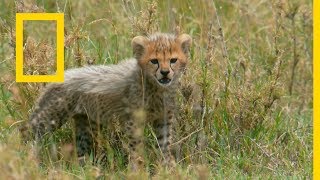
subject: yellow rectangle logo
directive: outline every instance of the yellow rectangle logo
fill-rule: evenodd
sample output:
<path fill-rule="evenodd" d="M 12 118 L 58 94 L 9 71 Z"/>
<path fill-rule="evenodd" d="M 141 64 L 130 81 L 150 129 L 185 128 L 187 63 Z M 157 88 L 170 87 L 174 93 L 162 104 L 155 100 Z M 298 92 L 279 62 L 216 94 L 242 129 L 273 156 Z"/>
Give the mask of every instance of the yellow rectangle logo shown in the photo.
<path fill-rule="evenodd" d="M 64 13 L 17 13 L 16 16 L 16 82 L 63 82 L 64 80 Z M 23 72 L 23 21 L 28 21 L 33 21 L 47 21 L 45 20 L 57 21 L 56 34 L 57 50 L 56 55 L 56 62 L 57 66 L 55 75 L 24 75 Z"/>

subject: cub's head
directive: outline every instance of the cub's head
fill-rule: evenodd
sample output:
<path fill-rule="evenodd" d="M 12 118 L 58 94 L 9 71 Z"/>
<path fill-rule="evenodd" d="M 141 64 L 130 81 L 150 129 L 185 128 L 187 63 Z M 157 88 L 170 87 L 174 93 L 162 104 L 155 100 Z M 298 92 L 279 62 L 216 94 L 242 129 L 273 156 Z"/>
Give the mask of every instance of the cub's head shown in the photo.
<path fill-rule="evenodd" d="M 151 79 L 152 81 L 156 81 L 159 85 L 164 87 L 168 86 L 174 82 L 179 78 L 181 73 L 185 68 L 188 60 L 189 54 L 189 50 L 191 45 L 192 39 L 189 35 L 183 34 L 179 36 L 175 36 L 170 34 L 165 34 L 159 33 L 147 37 L 141 36 L 133 37 L 132 44 L 134 55 L 147 78 Z"/>

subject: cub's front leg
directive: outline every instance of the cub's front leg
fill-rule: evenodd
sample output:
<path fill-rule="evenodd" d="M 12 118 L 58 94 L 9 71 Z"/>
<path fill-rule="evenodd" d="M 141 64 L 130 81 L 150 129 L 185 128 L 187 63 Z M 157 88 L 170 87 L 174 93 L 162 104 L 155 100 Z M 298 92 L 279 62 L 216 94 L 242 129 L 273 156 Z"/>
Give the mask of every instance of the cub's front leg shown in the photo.
<path fill-rule="evenodd" d="M 143 135 L 144 129 L 145 113 L 142 109 L 138 109 L 136 110 L 131 112 L 127 119 L 126 123 L 125 124 L 125 132 L 128 142 L 129 168 L 130 166 L 131 170 L 136 171 L 143 168 L 144 167 L 143 148 Z"/>
<path fill-rule="evenodd" d="M 173 167 L 176 165 L 175 160 L 170 150 L 170 146 L 172 142 L 172 124 L 174 120 L 174 113 L 172 109 L 168 109 L 170 110 L 165 110 L 162 118 L 156 119 L 153 124 L 153 126 L 155 130 L 156 135 L 158 144 L 161 151 L 161 153 L 163 161 L 164 164 L 169 167 Z"/>

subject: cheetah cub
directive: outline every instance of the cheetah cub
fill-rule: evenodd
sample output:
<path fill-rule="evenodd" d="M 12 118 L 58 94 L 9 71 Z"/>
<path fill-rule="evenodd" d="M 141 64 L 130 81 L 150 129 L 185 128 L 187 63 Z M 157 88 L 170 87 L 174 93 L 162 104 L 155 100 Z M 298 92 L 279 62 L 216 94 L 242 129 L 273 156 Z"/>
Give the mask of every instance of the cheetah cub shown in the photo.
<path fill-rule="evenodd" d="M 65 79 L 64 83 L 55 83 L 48 85 L 38 100 L 29 122 L 36 140 L 40 140 L 46 134 L 51 133 L 64 124 L 69 119 L 74 118 L 77 154 L 79 158 L 80 162 L 90 153 L 95 154 L 99 144 L 97 139 L 99 131 L 114 119 L 118 121 L 124 129 L 124 133 L 127 139 L 129 162 L 133 169 L 137 168 L 143 164 L 143 159 L 139 150 L 143 145 L 143 133 L 136 130 L 142 128 L 147 122 L 153 127 L 156 134 L 158 145 L 162 155 L 161 159 L 164 164 L 169 166 L 175 163 L 174 159 L 170 152 L 170 147 L 172 131 L 172 123 L 174 119 L 175 110 L 176 106 L 175 101 L 176 92 L 179 84 L 179 79 L 183 72 L 188 62 L 189 54 L 189 50 L 192 40 L 190 36 L 186 34 L 177 36 L 169 34 L 158 33 L 146 37 L 140 36 L 133 38 L 132 43 L 134 58 L 123 61 L 116 65 L 107 65 L 91 66 L 67 70 L 65 73 Z"/>

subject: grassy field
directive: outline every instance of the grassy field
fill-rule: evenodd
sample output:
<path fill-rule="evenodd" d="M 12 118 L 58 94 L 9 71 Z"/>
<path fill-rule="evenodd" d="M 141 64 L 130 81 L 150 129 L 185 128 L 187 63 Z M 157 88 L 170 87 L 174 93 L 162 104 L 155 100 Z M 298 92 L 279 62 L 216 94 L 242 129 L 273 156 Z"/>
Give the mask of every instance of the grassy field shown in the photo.
<path fill-rule="evenodd" d="M 312 179 L 312 114 L 313 108 L 312 85 L 312 0 L 240 0 L 236 1 L 214 0 L 176 0 L 172 1 L 130 0 L 75 0 L 2 0 L 0 4 L 0 179 L 93 179 L 104 174 L 105 179 L 146 179 L 150 178 L 161 179 L 283 179 L 287 177 L 297 179 Z M 108 152 L 108 166 L 104 169 L 88 164 L 83 167 L 79 166 L 74 155 L 72 122 L 66 125 L 52 136 L 43 144 L 41 165 L 34 144 L 30 142 L 26 144 L 22 142 L 20 130 L 30 114 L 36 99 L 45 83 L 15 83 L 15 12 L 65 12 L 65 68 L 78 67 L 90 64 L 112 64 L 132 56 L 131 40 L 134 36 L 157 32 L 187 33 L 194 37 L 189 67 L 182 81 L 182 88 L 179 94 L 179 117 L 175 123 L 175 133 L 173 150 L 178 164 L 174 171 L 168 171 L 161 167 L 156 160 L 160 153 L 156 149 L 154 137 L 148 127 L 145 131 L 145 142 L 148 147 L 145 152 L 146 167 L 144 171 L 138 173 L 127 171 L 125 156 L 115 141 L 115 134 L 106 134 L 104 145 Z M 55 26 L 50 22 L 33 22 L 29 21 L 24 24 L 24 74 L 49 74 L 54 72 L 55 64 Z"/>

